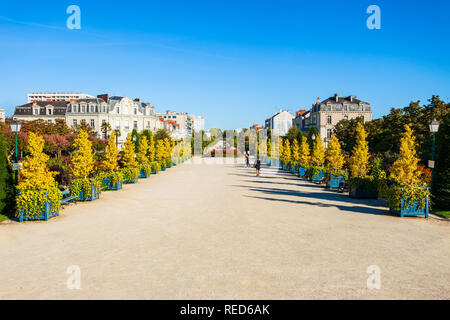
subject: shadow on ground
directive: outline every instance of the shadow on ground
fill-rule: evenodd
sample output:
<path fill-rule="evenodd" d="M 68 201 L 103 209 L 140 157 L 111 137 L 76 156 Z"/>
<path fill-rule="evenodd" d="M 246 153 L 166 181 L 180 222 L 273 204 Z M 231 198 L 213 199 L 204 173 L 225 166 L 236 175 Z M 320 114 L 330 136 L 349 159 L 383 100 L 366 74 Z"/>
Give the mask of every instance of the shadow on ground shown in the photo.
<path fill-rule="evenodd" d="M 265 186 L 243 185 L 234 185 L 232 186 L 246 189 L 250 191 L 264 194 L 264 196 L 254 196 L 247 195 L 244 197 L 289 203 L 300 204 L 323 207 L 335 207 L 343 211 L 375 215 L 394 216 L 378 200 L 358 199 L 349 198 L 347 195 L 324 189 L 323 185 L 316 184 L 302 180 L 286 172 L 278 171 L 275 169 L 265 175 L 256 178 L 254 174 L 234 173 L 229 174 L 249 178 L 253 178 L 253 180 L 242 180 L 242 182 L 264 185 Z M 313 188 L 319 190 L 312 192 L 282 188 L 283 185 Z M 282 182 L 278 181 L 270 181 L 270 179 L 278 179 L 295 181 L 295 183 Z M 288 196 L 296 199 L 284 199 L 279 197 L 282 196 Z M 325 203 L 321 200 L 336 202 L 334 203 Z M 244 171 L 240 167 L 238 171 Z M 276 185 L 282 187 L 275 187 Z"/>

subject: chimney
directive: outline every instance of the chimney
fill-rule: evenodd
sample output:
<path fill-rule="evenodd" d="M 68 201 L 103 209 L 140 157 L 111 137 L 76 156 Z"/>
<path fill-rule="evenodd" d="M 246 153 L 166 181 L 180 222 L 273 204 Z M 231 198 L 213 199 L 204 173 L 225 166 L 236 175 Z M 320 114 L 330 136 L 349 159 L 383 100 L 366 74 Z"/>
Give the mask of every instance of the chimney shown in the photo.
<path fill-rule="evenodd" d="M 354 96 L 355 101 L 357 98 L 357 96 Z"/>
<path fill-rule="evenodd" d="M 334 97 L 335 95 L 335 100 L 337 103 L 339 98 L 337 93 L 335 93 Z"/>
<path fill-rule="evenodd" d="M 317 99 L 317 104 L 320 104 L 321 101 L 319 96 Z"/>
<path fill-rule="evenodd" d="M 109 94 L 103 94 L 101 95 L 97 95 L 97 96 L 98 99 L 102 99 L 106 102 L 110 101 L 109 100 Z"/>
<path fill-rule="evenodd" d="M 139 102 L 140 102 L 140 98 L 135 98 L 134 101 Z"/>

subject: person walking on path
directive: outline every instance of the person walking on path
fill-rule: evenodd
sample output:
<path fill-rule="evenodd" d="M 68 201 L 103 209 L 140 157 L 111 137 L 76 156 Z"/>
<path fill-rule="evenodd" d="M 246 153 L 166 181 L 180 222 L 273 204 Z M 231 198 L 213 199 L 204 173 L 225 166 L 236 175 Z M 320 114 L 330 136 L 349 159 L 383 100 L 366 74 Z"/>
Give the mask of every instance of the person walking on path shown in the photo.
<path fill-rule="evenodd" d="M 256 176 L 259 177 L 260 175 L 261 164 L 261 160 L 258 158 L 256 161 L 254 166 L 256 170 Z"/>
<path fill-rule="evenodd" d="M 250 167 L 250 165 L 249 152 L 247 151 L 245 152 L 245 156 L 246 166 L 249 167 Z"/>

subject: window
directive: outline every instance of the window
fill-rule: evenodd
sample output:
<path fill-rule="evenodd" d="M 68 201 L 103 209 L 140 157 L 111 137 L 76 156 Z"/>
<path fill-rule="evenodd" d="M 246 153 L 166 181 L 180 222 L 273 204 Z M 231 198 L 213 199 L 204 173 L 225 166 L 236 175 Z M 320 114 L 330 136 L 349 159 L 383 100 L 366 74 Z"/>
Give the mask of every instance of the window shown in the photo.
<path fill-rule="evenodd" d="M 95 121 L 96 120 L 92 119 L 90 121 L 90 127 L 94 129 L 95 127 Z"/>
<path fill-rule="evenodd" d="M 39 115 L 39 109 L 34 109 L 34 115 Z"/>
<path fill-rule="evenodd" d="M 133 122 L 133 127 L 134 129 L 138 129 L 138 122 L 136 121 Z"/>
<path fill-rule="evenodd" d="M 77 127 L 77 121 L 75 118 L 73 121 L 73 127 Z"/>
<path fill-rule="evenodd" d="M 77 106 L 75 105 L 74 104 L 72 112 L 76 113 L 77 111 Z"/>
<path fill-rule="evenodd" d="M 120 109 L 118 106 L 116 109 L 117 114 L 120 114 Z"/>
<path fill-rule="evenodd" d="M 95 112 L 95 107 L 96 106 L 92 105 L 90 107 L 90 112 L 93 113 Z"/>
<path fill-rule="evenodd" d="M 150 121 L 147 121 L 147 128 L 150 128 Z"/>
<path fill-rule="evenodd" d="M 348 111 L 348 105 L 344 105 L 344 111 Z"/>
<path fill-rule="evenodd" d="M 81 124 L 84 125 L 86 124 L 86 120 L 84 118 L 82 121 L 81 119 Z"/>
<path fill-rule="evenodd" d="M 327 109 L 329 110 L 327 111 L 331 111 L 332 109 L 331 105 L 328 105 Z"/>
<path fill-rule="evenodd" d="M 331 140 L 332 138 L 332 131 L 333 130 L 329 129 L 327 131 L 327 136 L 328 140 Z"/>
<path fill-rule="evenodd" d="M 138 109 L 134 108 L 134 114 L 137 115 L 137 110 Z"/>
<path fill-rule="evenodd" d="M 102 108 L 102 112 L 105 113 L 106 112 L 106 108 L 104 105 Z"/>
<path fill-rule="evenodd" d="M 331 126 L 332 122 L 332 116 L 327 116 L 327 124 L 330 124 Z"/>
<path fill-rule="evenodd" d="M 129 129 L 129 120 L 125 120 L 125 128 L 126 130 Z"/>
<path fill-rule="evenodd" d="M 364 111 L 364 105 L 361 105 L 361 111 Z"/>
<path fill-rule="evenodd" d="M 52 114 L 52 110 L 51 109 L 47 109 L 47 114 L 50 115 Z"/>
<path fill-rule="evenodd" d="M 81 112 L 84 113 L 86 112 L 86 106 L 82 106 L 81 108 Z"/>

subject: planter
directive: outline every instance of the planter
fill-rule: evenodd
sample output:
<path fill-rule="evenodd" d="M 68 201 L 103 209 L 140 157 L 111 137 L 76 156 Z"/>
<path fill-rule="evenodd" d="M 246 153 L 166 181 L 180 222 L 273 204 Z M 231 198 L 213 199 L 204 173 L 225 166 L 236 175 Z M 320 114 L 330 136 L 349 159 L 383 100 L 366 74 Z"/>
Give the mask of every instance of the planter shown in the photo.
<path fill-rule="evenodd" d="M 157 174 L 157 172 L 153 167 L 151 170 L 151 174 Z"/>
<path fill-rule="evenodd" d="M 122 186 L 122 181 L 119 180 L 119 179 L 117 174 L 117 181 L 115 182 L 112 181 L 111 178 L 108 177 L 103 180 L 103 183 L 107 186 L 105 190 L 114 191 L 122 189 L 123 185 Z"/>
<path fill-rule="evenodd" d="M 138 181 L 138 177 L 135 178 L 131 180 L 124 180 L 124 183 L 127 184 L 136 184 Z"/>
<path fill-rule="evenodd" d="M 330 179 L 328 183 L 327 182 L 327 187 L 331 189 L 338 189 L 340 185 L 340 183 L 344 182 L 344 177 L 342 176 L 334 176 L 334 175 L 330 173 Z"/>
<path fill-rule="evenodd" d="M 409 216 L 425 216 L 428 220 L 429 210 L 429 199 L 428 197 L 422 201 L 425 201 L 425 206 L 421 209 L 420 207 L 421 201 L 418 201 L 407 200 L 402 196 L 401 207 L 399 211 L 394 209 L 390 208 L 390 212 L 396 214 L 400 215 L 400 217 Z"/>
<path fill-rule="evenodd" d="M 41 220 L 46 221 L 54 217 L 59 216 L 59 212 L 52 213 L 52 209 L 51 211 L 52 206 L 50 202 L 48 201 L 48 197 L 46 193 L 47 200 L 44 205 L 44 208 L 39 215 L 29 216 L 27 218 L 27 212 L 21 211 L 19 216 L 18 219 L 19 222 L 30 221 L 37 221 Z"/>
<path fill-rule="evenodd" d="M 292 173 L 296 174 L 298 172 L 298 168 L 297 165 L 291 165 L 291 173 Z"/>
<path fill-rule="evenodd" d="M 349 195 L 351 198 L 370 199 L 378 199 L 378 184 L 375 180 L 371 180 L 363 178 L 355 178 L 350 181 L 349 190 Z"/>
<path fill-rule="evenodd" d="M 147 173 L 146 174 L 145 170 L 141 169 L 140 171 L 140 175 L 139 178 L 147 178 L 151 175 Z"/>
<path fill-rule="evenodd" d="M 79 194 L 78 198 L 77 196 L 77 201 L 83 201 L 81 202 L 88 201 L 93 201 L 99 199 L 100 195 L 100 190 L 96 189 L 94 186 L 92 180 L 91 182 L 91 196 L 87 197 L 85 197 L 84 192 L 82 187 Z"/>
<path fill-rule="evenodd" d="M 322 181 L 322 180 L 324 176 L 324 172 L 325 171 L 321 170 L 320 171 L 316 173 L 316 174 L 312 176 L 312 182 L 318 182 Z"/>
<path fill-rule="evenodd" d="M 302 177 L 307 177 L 308 174 L 307 169 L 301 166 L 299 168 L 299 176 Z"/>

